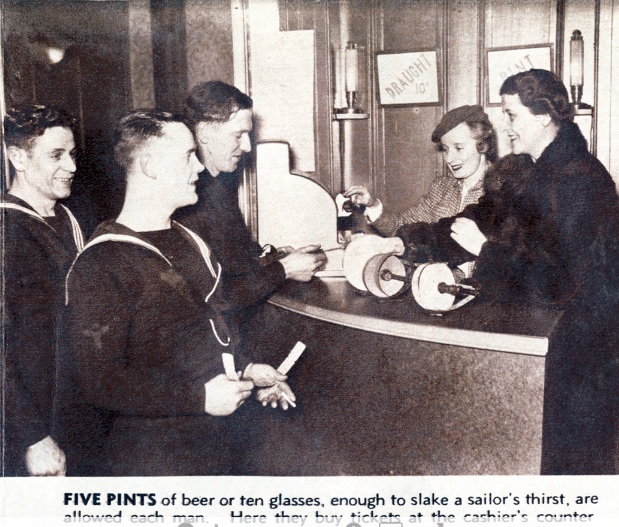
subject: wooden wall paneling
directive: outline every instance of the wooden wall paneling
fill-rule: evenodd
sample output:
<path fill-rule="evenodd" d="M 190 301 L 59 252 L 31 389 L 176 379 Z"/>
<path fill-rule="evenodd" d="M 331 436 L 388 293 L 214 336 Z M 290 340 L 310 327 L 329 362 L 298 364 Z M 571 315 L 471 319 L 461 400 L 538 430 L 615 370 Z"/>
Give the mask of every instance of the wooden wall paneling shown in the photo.
<path fill-rule="evenodd" d="M 544 43 L 555 43 L 556 31 L 556 0 L 521 0 L 517 2 L 509 2 L 505 0 L 486 0 L 486 41 L 487 47 L 520 46 Z"/>
<path fill-rule="evenodd" d="M 149 0 L 130 0 L 129 5 L 130 70 L 132 103 L 133 108 L 146 108 L 155 106 L 153 58 L 151 21 Z"/>
<path fill-rule="evenodd" d="M 445 79 L 447 102 L 446 106 L 448 110 L 459 106 L 479 103 L 479 70 L 478 66 L 483 58 L 479 56 L 478 41 L 480 22 L 480 14 L 482 7 L 479 2 L 464 2 L 457 0 L 448 0 L 447 7 L 448 21 L 447 39 L 445 43 L 447 51 L 447 68 L 448 74 Z"/>
<path fill-rule="evenodd" d="M 385 187 L 379 195 L 385 206 L 392 210 L 403 210 L 417 203 L 429 188 L 431 182 L 443 168 L 441 157 L 430 139 L 431 133 L 443 113 L 443 106 L 428 106 L 424 107 L 383 108 L 384 124 L 384 156 L 382 170 L 385 175 Z M 420 49 L 435 48 L 439 50 L 439 62 L 443 65 L 445 3 L 428 0 L 416 1 L 384 0 L 382 4 L 384 27 L 384 51 L 409 51 Z"/>
<path fill-rule="evenodd" d="M 371 161 L 370 166 L 371 170 L 369 188 L 373 195 L 380 196 L 385 195 L 386 181 L 384 168 L 385 162 L 385 139 L 384 114 L 378 102 L 377 70 L 375 64 L 375 58 L 376 52 L 384 49 L 384 20 L 382 6 L 382 0 L 373 0 L 373 4 L 367 57 L 368 71 L 368 99 L 367 111 L 370 116 L 371 136 L 372 143 L 370 150 Z"/>
<path fill-rule="evenodd" d="M 3 18 L 0 13 L 0 117 L 4 119 L 6 112 L 5 98 L 4 79 L 4 52 L 5 48 L 4 39 L 4 25 Z M 4 131 L 3 126 L 0 126 L 0 139 L 1 143 L 0 150 L 0 161 L 2 177 L 0 179 L 0 195 L 4 194 L 7 190 L 10 183 L 9 169 L 9 165 L 4 142 Z M 4 442 L 4 429 L 0 433 L 0 440 Z M 5 295 L 0 285 L 0 294 Z M 4 316 L 3 311 L 0 315 Z"/>
<path fill-rule="evenodd" d="M 232 29 L 232 21 L 230 0 L 186 0 L 185 11 L 187 59 L 187 84 L 189 90 L 197 84 L 211 80 L 220 80 L 230 84 L 234 84 Z"/>
<path fill-rule="evenodd" d="M 597 154 L 600 160 L 607 168 L 613 177 L 619 190 L 619 150 L 617 146 L 619 134 L 619 0 L 601 0 L 600 5 L 599 48 L 598 80 L 595 112 L 597 116 Z"/>
<path fill-rule="evenodd" d="M 555 53 L 554 70 L 559 78 L 563 78 L 563 74 L 565 66 L 565 50 L 563 44 L 566 40 L 565 36 L 566 32 L 565 27 L 565 16 L 566 0 L 556 0 L 556 23 L 555 46 Z M 569 59 L 569 53 L 568 55 L 568 61 Z"/>
<path fill-rule="evenodd" d="M 78 160 L 78 170 L 80 175 L 76 178 L 69 203 L 82 210 L 95 215 L 94 223 L 114 217 L 120 210 L 124 197 L 124 175 L 113 159 L 114 132 L 118 119 L 133 107 L 132 101 L 129 45 L 129 23 L 128 2 L 74 2 L 73 10 L 66 22 L 73 27 L 80 25 L 89 26 L 89 41 L 74 50 L 79 53 L 77 67 L 80 73 L 73 81 L 79 86 L 81 112 L 80 117 L 84 131 L 84 156 Z"/>
<path fill-rule="evenodd" d="M 151 13 L 153 48 L 153 63 L 155 83 L 155 93 L 156 105 L 163 109 L 176 112 L 181 111 L 187 91 L 187 56 L 185 19 L 184 15 L 185 7 L 185 0 L 151 0 Z"/>
<path fill-rule="evenodd" d="M 250 80 L 249 75 L 249 28 L 248 5 L 248 0 L 230 0 L 233 65 L 234 75 L 234 85 L 239 89 L 245 93 L 249 93 Z"/>
<path fill-rule="evenodd" d="M 20 28 L 13 24 L 14 20 L 11 11 L 5 8 L 3 16 L 3 24 L 6 28 L 4 32 L 3 41 L 4 51 L 3 55 L 5 76 L 4 81 L 5 101 L 8 108 L 23 101 L 36 99 L 34 76 L 34 68 L 32 54 L 27 43 L 27 37 Z"/>
<path fill-rule="evenodd" d="M 598 97 L 599 93 L 598 89 L 599 83 L 599 68 L 600 52 L 599 47 L 600 41 L 601 9 L 601 0 L 596 0 L 594 10 L 594 81 L 595 91 L 592 116 L 592 127 L 590 143 L 590 151 L 595 155 L 597 151 L 597 117 L 595 112 L 595 108 L 598 107 L 599 99 Z"/>
<path fill-rule="evenodd" d="M 230 0 L 231 29 L 232 37 L 232 51 L 233 85 L 245 93 L 250 94 L 249 49 L 249 39 L 250 27 L 249 20 L 249 5 L 248 0 Z M 256 176 L 252 163 L 249 167 L 244 166 L 241 175 L 241 182 L 238 189 L 238 198 L 239 206 L 250 231 L 257 238 L 258 221 L 257 213 Z"/>
<path fill-rule="evenodd" d="M 331 89 L 329 95 L 329 116 L 331 131 L 331 160 L 330 171 L 331 175 L 330 188 L 332 195 L 336 195 L 340 190 L 343 171 L 343 158 L 340 144 L 342 123 L 333 118 L 334 109 L 336 105 L 341 106 L 340 97 L 341 90 L 340 87 L 342 82 L 340 57 L 341 39 L 340 7 L 338 2 L 329 2 L 329 18 L 330 22 L 329 27 L 329 55 L 331 62 L 329 69 L 329 73 L 331 81 Z"/>
<path fill-rule="evenodd" d="M 478 89 L 477 93 L 478 97 L 478 103 L 484 107 L 487 97 L 485 56 L 486 50 L 486 9 L 485 0 L 479 0 L 478 7 L 478 29 L 477 33 L 478 43 L 477 48 L 478 60 L 477 64 L 478 74 Z"/>
<path fill-rule="evenodd" d="M 334 195 L 338 188 L 339 176 L 339 164 L 337 172 L 334 158 L 332 145 L 337 139 L 333 132 L 332 117 L 334 96 L 333 57 L 330 35 L 333 30 L 335 10 L 332 2 L 328 0 L 318 0 L 314 5 L 312 24 L 315 34 L 315 87 L 314 91 L 315 103 L 314 123 L 315 127 L 316 167 L 314 178 Z"/>
<path fill-rule="evenodd" d="M 313 14 L 314 7 L 311 3 L 301 0 L 278 0 L 280 13 L 280 28 L 284 31 L 290 31 L 308 29 L 313 29 L 313 23 L 314 19 Z M 312 27 L 307 27 L 308 22 Z"/>

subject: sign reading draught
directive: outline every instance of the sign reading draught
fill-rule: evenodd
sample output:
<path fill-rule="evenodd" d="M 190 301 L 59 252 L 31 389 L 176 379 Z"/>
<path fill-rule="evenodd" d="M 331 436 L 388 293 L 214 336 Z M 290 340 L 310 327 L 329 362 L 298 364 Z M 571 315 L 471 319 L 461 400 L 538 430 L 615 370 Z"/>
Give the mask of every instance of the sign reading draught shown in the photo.
<path fill-rule="evenodd" d="M 392 53 L 380 53 L 376 55 L 380 104 L 385 105 L 437 105 L 441 103 L 440 96 L 437 60 L 437 52 L 432 50 L 414 52 Z"/>

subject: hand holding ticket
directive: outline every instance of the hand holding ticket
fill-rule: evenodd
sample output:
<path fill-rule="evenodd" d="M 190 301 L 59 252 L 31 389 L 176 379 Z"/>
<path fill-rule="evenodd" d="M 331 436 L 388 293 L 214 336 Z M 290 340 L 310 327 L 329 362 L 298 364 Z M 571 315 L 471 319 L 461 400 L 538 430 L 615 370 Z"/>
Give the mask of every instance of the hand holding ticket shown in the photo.
<path fill-rule="evenodd" d="M 258 374 L 258 379 L 250 379 L 252 374 L 263 372 L 266 365 L 252 365 L 248 366 L 248 380 L 253 380 L 256 385 L 264 387 L 257 392 L 257 399 L 265 406 L 269 404 L 273 407 L 277 407 L 278 401 L 285 411 L 289 406 L 296 407 L 295 401 L 296 397 L 286 382 L 283 381 L 284 377 L 294 365 L 306 348 L 305 344 L 299 341 L 295 345 L 289 354 L 275 371 L 269 365 L 267 368 L 277 375 L 282 374 L 281 379 L 272 379 L 267 387 L 267 384 L 261 381 L 262 377 Z M 243 372 L 237 372 L 235 367 L 234 356 L 229 353 L 222 353 L 222 360 L 227 379 L 234 381 L 240 381 L 243 376 Z"/>
<path fill-rule="evenodd" d="M 287 375 L 288 372 L 294 365 L 306 348 L 305 344 L 299 341 L 298 341 L 290 352 L 288 356 L 284 360 L 277 369 L 281 374 Z"/>
<path fill-rule="evenodd" d="M 222 353 L 222 359 L 225 373 L 228 379 L 234 381 L 239 381 L 241 377 L 241 372 L 237 372 L 235 368 L 234 357 L 231 353 Z"/>
<path fill-rule="evenodd" d="M 257 394 L 258 399 L 265 407 L 269 404 L 273 407 L 277 406 L 278 400 L 283 409 L 287 409 L 288 406 L 296 407 L 294 394 L 287 384 L 283 382 L 279 382 L 271 387 L 261 390 Z M 295 345 L 291 351 L 277 369 L 281 373 L 286 375 L 296 362 L 306 348 L 305 344 L 299 341 Z"/>

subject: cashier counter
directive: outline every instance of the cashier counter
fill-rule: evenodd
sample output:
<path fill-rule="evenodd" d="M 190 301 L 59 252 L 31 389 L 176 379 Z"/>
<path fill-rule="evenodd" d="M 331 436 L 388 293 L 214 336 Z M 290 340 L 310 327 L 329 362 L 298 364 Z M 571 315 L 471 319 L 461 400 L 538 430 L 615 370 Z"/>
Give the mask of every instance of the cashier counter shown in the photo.
<path fill-rule="evenodd" d="M 436 316 L 421 308 L 408 289 L 393 298 L 379 298 L 350 285 L 342 269 L 344 254 L 331 250 L 326 271 L 308 283 L 289 282 L 255 312 L 249 325 L 249 346 L 276 367 L 299 340 L 308 347 L 289 373 L 289 383 L 297 397 L 297 407 L 286 411 L 261 408 L 262 440 L 254 453 L 258 474 L 271 476 L 540 474 L 545 355 L 561 312 L 550 309 L 523 309 L 517 305 L 492 305 L 479 296 L 459 309 Z M 287 143 L 266 143 L 257 146 L 258 239 L 263 244 L 302 246 L 317 242 L 329 249 L 337 245 L 337 206 L 329 193 L 313 180 L 289 173 Z"/>

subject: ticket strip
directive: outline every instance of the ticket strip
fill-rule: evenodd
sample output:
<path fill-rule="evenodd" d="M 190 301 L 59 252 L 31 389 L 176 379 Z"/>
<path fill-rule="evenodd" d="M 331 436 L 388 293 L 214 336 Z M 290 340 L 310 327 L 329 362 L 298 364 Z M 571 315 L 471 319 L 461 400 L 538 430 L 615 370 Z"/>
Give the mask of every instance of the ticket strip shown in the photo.
<path fill-rule="evenodd" d="M 284 375 L 286 375 L 295 364 L 305 350 L 306 349 L 306 345 L 300 341 L 298 341 L 284 360 L 276 370 Z M 241 380 L 242 372 L 237 372 L 234 361 L 234 357 L 231 353 L 222 353 L 222 359 L 225 373 L 228 379 L 232 381 L 237 381 Z M 280 394 L 292 407 L 296 407 L 296 405 L 284 392 Z"/>

